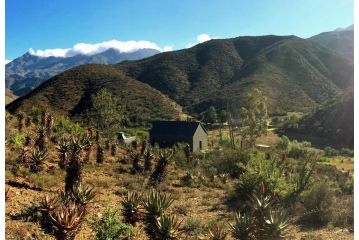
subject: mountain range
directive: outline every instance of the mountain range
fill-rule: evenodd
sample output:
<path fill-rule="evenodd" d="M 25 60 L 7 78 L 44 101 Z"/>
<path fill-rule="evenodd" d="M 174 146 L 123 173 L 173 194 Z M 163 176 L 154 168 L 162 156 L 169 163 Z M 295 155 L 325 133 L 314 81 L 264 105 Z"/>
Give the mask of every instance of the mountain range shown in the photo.
<path fill-rule="evenodd" d="M 269 115 L 282 114 L 288 112 L 298 112 L 311 113 L 306 119 L 305 126 L 313 125 L 319 119 L 340 113 L 340 100 L 354 89 L 354 67 L 353 60 L 346 48 L 341 48 L 334 44 L 326 44 L 332 40 L 338 42 L 350 42 L 350 31 L 345 30 L 319 34 L 306 40 L 295 36 L 247 36 L 228 39 L 214 39 L 187 49 L 157 54 L 153 56 L 133 61 L 126 60 L 113 65 L 95 64 L 86 64 L 73 68 L 51 78 L 25 96 L 19 98 L 6 107 L 11 113 L 20 109 L 26 111 L 33 105 L 83 121 L 84 114 L 91 105 L 91 96 L 102 88 L 106 88 L 115 95 L 120 97 L 132 121 L 146 121 L 156 119 L 176 119 L 187 114 L 197 116 L 212 105 L 219 109 L 225 109 L 229 106 L 232 110 L 238 109 L 242 102 L 244 94 L 254 87 L 258 88 L 267 96 Z M 333 131 L 343 131 L 342 126 L 323 124 L 324 128 L 332 129 L 320 133 L 332 135 Z M 315 109 L 329 109 L 318 114 L 312 113 Z M 353 122 L 353 117 L 348 116 L 349 125 Z M 346 132 L 343 136 L 351 142 Z M 328 36 L 325 41 L 320 36 Z"/>
<path fill-rule="evenodd" d="M 321 33 L 310 38 L 310 40 L 311 40 L 320 44 L 339 53 L 340 53 L 353 60 L 354 58 L 354 25 L 350 25 L 349 27 L 345 28 L 339 28 L 334 31 L 327 32 Z"/>
<path fill-rule="evenodd" d="M 5 85 L 7 90 L 17 96 L 22 96 L 26 94 L 48 79 L 66 70 L 79 65 L 91 63 L 108 64 L 112 64 L 127 60 L 136 60 L 151 56 L 161 52 L 156 49 L 141 49 L 130 53 L 122 52 L 122 53 L 117 50 L 111 48 L 103 52 L 93 55 L 88 55 L 80 54 L 70 57 L 56 57 L 52 56 L 48 57 L 44 57 L 38 56 L 29 52 L 26 53 L 20 57 L 15 59 L 6 65 L 5 70 Z"/>

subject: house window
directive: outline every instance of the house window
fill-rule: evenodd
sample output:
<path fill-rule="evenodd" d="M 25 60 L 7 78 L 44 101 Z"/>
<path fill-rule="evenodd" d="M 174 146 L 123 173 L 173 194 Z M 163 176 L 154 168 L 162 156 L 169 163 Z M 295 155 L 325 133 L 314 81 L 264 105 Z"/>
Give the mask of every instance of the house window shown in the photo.
<path fill-rule="evenodd" d="M 202 147 L 202 141 L 199 141 L 199 148 L 201 151 Z"/>

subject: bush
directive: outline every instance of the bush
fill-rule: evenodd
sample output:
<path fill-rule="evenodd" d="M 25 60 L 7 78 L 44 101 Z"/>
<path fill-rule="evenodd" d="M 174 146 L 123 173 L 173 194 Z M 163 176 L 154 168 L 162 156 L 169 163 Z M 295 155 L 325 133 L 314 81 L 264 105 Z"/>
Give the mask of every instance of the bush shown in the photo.
<path fill-rule="evenodd" d="M 337 156 L 339 155 L 339 151 L 329 146 L 328 146 L 324 148 L 324 152 L 326 157 L 332 157 Z"/>
<path fill-rule="evenodd" d="M 308 190 L 303 193 L 302 196 L 303 205 L 307 211 L 301 218 L 300 222 L 304 225 L 316 226 L 318 227 L 326 225 L 330 220 L 330 209 L 333 203 L 335 198 L 335 194 L 334 192 L 327 182 L 321 182 L 314 185 Z"/>
<path fill-rule="evenodd" d="M 104 214 L 102 218 L 93 218 L 92 222 L 90 223 L 91 225 L 92 230 L 94 231 L 96 235 L 96 239 L 101 240 L 118 240 L 131 239 L 133 235 L 133 229 L 129 226 L 119 220 L 117 211 L 113 210 L 107 209 Z"/>
<path fill-rule="evenodd" d="M 279 163 L 278 159 L 274 158 L 265 161 L 263 154 L 260 155 L 252 155 L 251 159 L 245 167 L 245 172 L 239 176 L 239 182 L 234 186 L 234 190 L 229 197 L 228 202 L 231 208 L 244 210 L 246 209 L 251 196 L 256 192 L 260 190 L 261 186 L 265 186 L 265 192 L 269 193 L 276 196 L 281 199 L 285 198 L 292 190 L 295 186 L 294 178 L 289 180 L 285 177 L 283 173 L 284 169 Z"/>
<path fill-rule="evenodd" d="M 233 178 L 237 178 L 241 175 L 240 174 L 244 172 L 244 165 L 248 163 L 252 157 L 250 153 L 246 151 L 228 149 L 228 150 L 220 152 L 215 152 L 209 155 L 208 158 L 205 168 L 208 169 L 213 168 L 217 169 L 217 173 L 215 174 L 228 173 Z"/>
<path fill-rule="evenodd" d="M 350 149 L 346 148 L 343 148 L 340 150 L 340 154 L 344 156 L 353 157 L 354 157 L 354 151 Z"/>
<path fill-rule="evenodd" d="M 355 197 L 351 196 L 349 197 L 350 198 L 337 200 L 335 205 L 332 207 L 331 216 L 331 221 L 334 227 L 347 228 L 351 230 L 354 230 L 354 198 Z"/>

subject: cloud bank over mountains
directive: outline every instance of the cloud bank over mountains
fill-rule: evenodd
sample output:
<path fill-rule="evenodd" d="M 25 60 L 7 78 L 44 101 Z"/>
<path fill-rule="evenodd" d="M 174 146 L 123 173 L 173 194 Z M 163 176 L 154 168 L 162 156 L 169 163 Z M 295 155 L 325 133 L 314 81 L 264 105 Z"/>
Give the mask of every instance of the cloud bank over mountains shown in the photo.
<path fill-rule="evenodd" d="M 126 41 L 110 40 L 112 41 L 107 41 L 99 43 L 94 44 L 82 43 L 75 44 L 72 48 L 60 48 L 41 50 L 33 50 L 31 47 L 28 52 L 32 55 L 43 57 L 70 57 L 81 54 L 82 55 L 94 55 L 106 51 L 111 48 L 117 50 L 121 53 L 131 53 L 137 51 L 141 49 L 155 49 L 162 52 L 167 51 L 172 51 L 172 46 L 165 46 L 163 49 L 154 43 L 147 41 Z"/>
<path fill-rule="evenodd" d="M 141 49 L 155 49 L 161 52 L 173 51 L 173 46 L 168 45 L 161 48 L 156 44 L 152 42 L 143 40 L 144 41 L 127 41 L 111 40 L 93 44 L 85 43 L 76 43 L 73 47 L 69 48 L 59 48 L 47 49 L 43 50 L 41 49 L 35 50 L 31 48 L 28 51 L 29 54 L 40 57 L 64 57 L 62 58 L 72 57 L 78 55 L 87 55 L 89 56 L 101 53 L 106 51 L 109 49 L 114 49 L 119 51 L 119 53 L 130 53 L 135 52 Z M 205 33 L 203 33 L 197 36 L 197 43 L 194 44 L 192 43 L 187 44 L 186 48 L 191 47 L 199 43 L 202 43 L 219 37 L 212 37 Z M 8 62 L 6 60 L 6 65 Z"/>

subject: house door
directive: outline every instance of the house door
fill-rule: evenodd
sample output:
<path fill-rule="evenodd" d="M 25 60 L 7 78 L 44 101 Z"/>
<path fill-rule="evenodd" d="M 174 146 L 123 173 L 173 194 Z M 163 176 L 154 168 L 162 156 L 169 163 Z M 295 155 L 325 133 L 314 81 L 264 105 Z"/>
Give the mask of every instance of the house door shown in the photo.
<path fill-rule="evenodd" d="M 199 149 L 202 150 L 202 141 L 199 141 Z"/>

